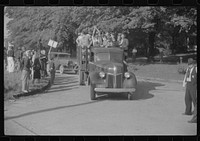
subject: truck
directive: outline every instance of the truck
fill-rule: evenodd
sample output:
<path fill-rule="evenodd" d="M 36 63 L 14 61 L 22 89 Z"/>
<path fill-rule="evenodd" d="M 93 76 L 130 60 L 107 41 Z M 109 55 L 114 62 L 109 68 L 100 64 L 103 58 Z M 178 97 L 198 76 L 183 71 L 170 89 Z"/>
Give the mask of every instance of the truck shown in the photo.
<path fill-rule="evenodd" d="M 78 55 L 79 65 L 79 84 L 82 85 L 87 84 L 90 88 L 90 96 L 91 100 L 96 100 L 98 95 L 104 93 L 108 94 L 112 93 L 116 94 L 125 93 L 127 94 L 127 98 L 130 100 L 134 99 L 134 93 L 136 90 L 137 84 L 137 80 L 135 74 L 132 72 L 128 71 L 128 66 L 126 62 L 124 60 L 124 54 L 123 50 L 117 47 L 112 47 L 111 47 L 106 48 L 102 47 L 93 47 L 89 48 L 85 47 L 81 48 L 79 47 Z"/>

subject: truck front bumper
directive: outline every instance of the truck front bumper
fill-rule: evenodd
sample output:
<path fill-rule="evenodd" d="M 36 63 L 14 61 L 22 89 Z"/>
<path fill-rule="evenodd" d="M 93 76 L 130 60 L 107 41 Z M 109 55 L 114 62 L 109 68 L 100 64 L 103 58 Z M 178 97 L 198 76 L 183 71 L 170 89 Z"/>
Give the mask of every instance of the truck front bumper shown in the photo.
<path fill-rule="evenodd" d="M 117 93 L 130 92 L 135 92 L 136 89 L 134 88 L 95 88 L 94 91 L 97 92 L 108 92 Z"/>

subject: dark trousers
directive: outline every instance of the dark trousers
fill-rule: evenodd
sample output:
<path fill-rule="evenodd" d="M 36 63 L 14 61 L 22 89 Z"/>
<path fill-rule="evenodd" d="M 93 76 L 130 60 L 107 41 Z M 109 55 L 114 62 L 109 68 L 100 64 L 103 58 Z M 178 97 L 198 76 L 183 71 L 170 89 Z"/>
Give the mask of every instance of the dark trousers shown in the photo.
<path fill-rule="evenodd" d="M 50 83 L 51 85 L 54 84 L 55 74 L 55 70 L 51 70 L 50 73 Z"/>
<path fill-rule="evenodd" d="M 134 52 L 132 56 L 132 61 L 135 62 L 136 58 L 136 54 Z"/>
<path fill-rule="evenodd" d="M 197 88 L 194 84 L 193 86 L 191 82 L 187 82 L 186 86 L 185 99 L 185 106 L 186 104 L 185 114 L 192 114 L 192 104 L 193 102 L 193 106 L 196 107 L 197 103 L 197 92 L 196 94 L 197 90 Z"/>

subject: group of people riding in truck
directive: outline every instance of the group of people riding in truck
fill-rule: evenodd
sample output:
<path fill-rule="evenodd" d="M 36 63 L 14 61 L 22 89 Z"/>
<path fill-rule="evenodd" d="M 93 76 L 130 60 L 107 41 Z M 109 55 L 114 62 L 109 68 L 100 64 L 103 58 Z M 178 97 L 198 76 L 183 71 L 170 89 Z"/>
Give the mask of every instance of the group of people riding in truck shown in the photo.
<path fill-rule="evenodd" d="M 121 48 L 124 52 L 125 58 L 126 60 L 128 53 L 128 48 L 129 42 L 127 38 L 126 40 L 125 34 L 121 33 L 118 33 L 117 38 L 116 37 L 114 34 L 115 33 L 111 33 L 107 32 L 105 33 L 101 31 L 95 26 L 94 27 L 92 35 L 89 34 L 85 32 L 82 32 L 78 34 L 78 38 L 76 40 L 77 46 L 81 47 L 86 46 L 89 48 L 90 46 L 95 47 L 102 47 L 106 48 L 114 46 L 117 47 Z"/>
<path fill-rule="evenodd" d="M 90 96 L 91 100 L 95 100 L 99 94 L 104 93 L 127 93 L 128 99 L 133 99 L 133 96 L 136 89 L 137 81 L 135 75 L 131 72 L 128 71 L 127 66 L 126 59 L 128 52 L 127 53 L 128 47 L 128 40 L 126 39 L 124 34 L 118 34 L 117 40 L 112 32 L 111 34 L 107 33 L 104 34 L 98 30 L 95 25 L 92 35 L 84 33 L 80 33 L 76 41 L 77 45 L 77 56 L 79 64 L 79 85 L 90 85 Z"/>

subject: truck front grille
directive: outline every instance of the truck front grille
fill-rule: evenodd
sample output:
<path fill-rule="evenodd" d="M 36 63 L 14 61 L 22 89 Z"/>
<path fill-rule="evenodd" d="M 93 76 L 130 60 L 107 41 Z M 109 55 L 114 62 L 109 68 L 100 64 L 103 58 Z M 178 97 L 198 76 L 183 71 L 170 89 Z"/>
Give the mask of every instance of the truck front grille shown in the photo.
<path fill-rule="evenodd" d="M 118 75 L 111 74 L 107 74 L 107 87 L 110 88 L 121 88 L 122 86 L 122 74 L 116 74 Z"/>

